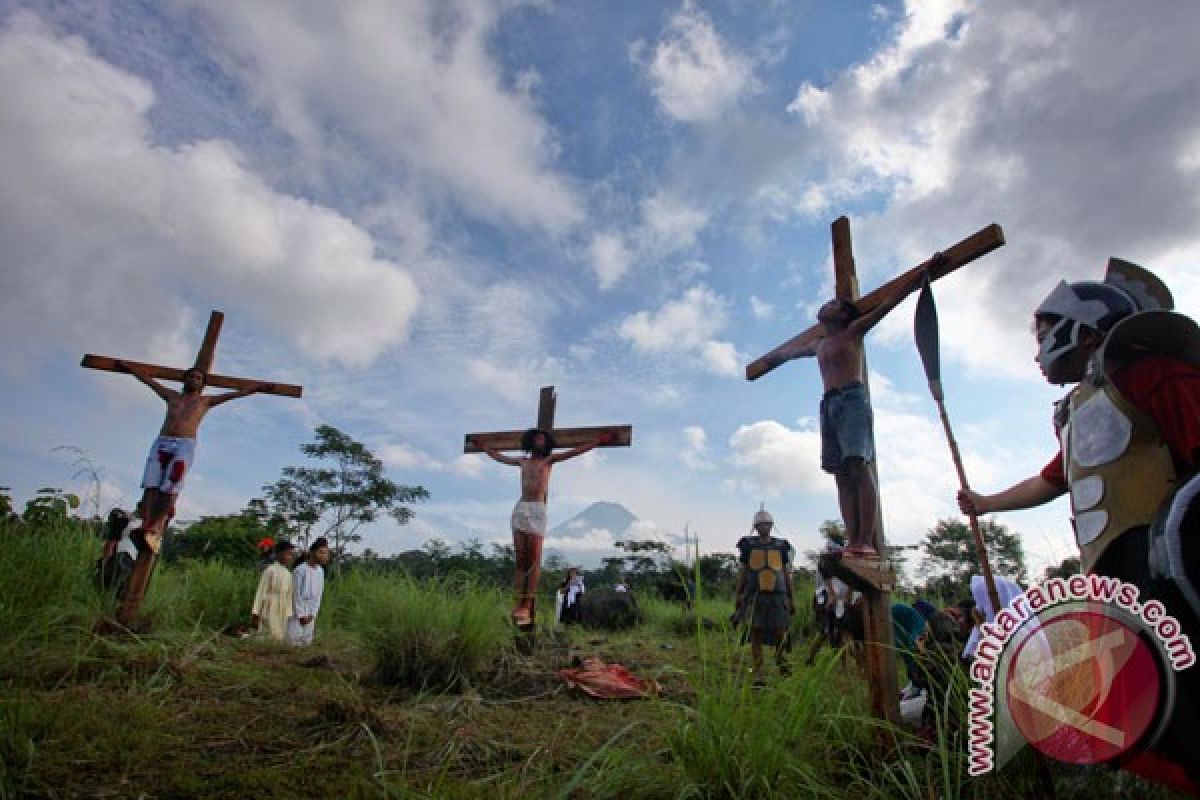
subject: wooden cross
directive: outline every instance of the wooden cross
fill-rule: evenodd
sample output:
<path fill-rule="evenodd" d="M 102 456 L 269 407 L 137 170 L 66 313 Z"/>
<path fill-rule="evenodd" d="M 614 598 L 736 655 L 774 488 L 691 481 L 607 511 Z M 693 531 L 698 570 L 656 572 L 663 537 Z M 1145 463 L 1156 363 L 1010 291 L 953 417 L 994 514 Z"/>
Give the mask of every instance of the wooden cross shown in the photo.
<path fill-rule="evenodd" d="M 820 559 L 821 567 L 863 592 L 866 606 L 865 614 L 866 666 L 873 715 L 895 723 L 899 723 L 898 684 L 889 594 L 895 584 L 895 575 L 887 565 L 874 566 L 870 561 L 827 556 Z M 986 227 L 861 298 L 853 254 L 849 220 L 843 215 L 832 224 L 832 243 L 835 277 L 835 297 L 854 302 L 860 314 L 866 314 L 910 288 L 916 272 L 927 271 L 930 280 L 939 279 L 1004 244 L 1003 230 L 996 223 Z M 791 354 L 809 347 L 825 335 L 824 326 L 819 322 L 746 366 L 746 379 L 753 381 L 785 362 Z M 876 539 L 873 545 L 879 554 L 886 553 L 882 519 L 882 504 L 877 502 Z M 863 382 L 869 394 L 864 346 Z M 869 464 L 874 482 L 878 486 L 875 462 Z"/>
<path fill-rule="evenodd" d="M 222 312 L 214 310 L 211 314 L 202 343 L 193 368 L 205 372 L 205 385 L 236 390 L 254 388 L 264 383 L 256 380 L 215 374 L 210 373 L 224 316 Z M 122 363 L 133 365 L 152 377 L 182 382 L 187 370 L 168 366 L 126 360 Z M 81 366 L 104 371 L 128 373 L 129 369 L 118 364 L 118 360 L 111 357 L 88 354 L 82 358 Z M 261 389 L 260 393 L 271 394 L 298 398 L 302 396 L 302 386 L 274 383 L 270 389 Z"/>
<path fill-rule="evenodd" d="M 558 448 L 571 448 L 595 442 L 604 434 L 611 434 L 611 439 L 599 447 L 629 447 L 632 442 L 632 425 L 621 425 L 554 429 L 556 399 L 554 386 L 541 387 L 539 401 L 536 428 L 549 433 Z M 521 441 L 524 430 L 465 434 L 464 453 L 482 453 L 482 445 L 497 451 L 514 451 L 522 449 Z"/>

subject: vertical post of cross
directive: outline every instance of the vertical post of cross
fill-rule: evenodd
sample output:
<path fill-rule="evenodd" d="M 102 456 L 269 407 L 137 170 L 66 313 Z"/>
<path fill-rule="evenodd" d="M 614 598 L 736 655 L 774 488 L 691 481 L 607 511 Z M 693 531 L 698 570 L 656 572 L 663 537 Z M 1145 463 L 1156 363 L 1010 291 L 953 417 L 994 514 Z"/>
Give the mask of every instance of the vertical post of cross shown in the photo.
<path fill-rule="evenodd" d="M 549 433 L 553 431 L 554 426 L 556 403 L 556 394 L 553 386 L 547 386 L 540 389 L 537 423 L 536 428 Z"/>
<path fill-rule="evenodd" d="M 866 607 L 864 616 L 865 656 L 872 712 L 876 717 L 898 723 L 900 719 L 898 699 L 899 695 L 894 639 L 890 608 L 890 595 L 882 585 L 865 587 L 864 598 Z M 835 293 L 838 298 L 854 302 L 859 299 L 859 287 L 854 258 L 849 219 L 843 215 L 832 224 L 831 230 L 835 277 Z M 877 500 L 876 507 L 875 541 L 870 543 L 882 557 L 886 557 L 881 501 Z M 862 374 L 869 402 L 870 395 L 869 375 L 864 347 Z M 877 464 L 872 460 L 868 465 L 872 480 L 878 486 Z M 872 430 L 871 452 L 875 452 L 874 434 Z"/>
<path fill-rule="evenodd" d="M 224 316 L 222 312 L 213 309 L 211 314 L 201 346 L 198 352 L 194 366 L 207 375 L 211 373 L 215 357 L 215 352 L 223 321 Z"/>

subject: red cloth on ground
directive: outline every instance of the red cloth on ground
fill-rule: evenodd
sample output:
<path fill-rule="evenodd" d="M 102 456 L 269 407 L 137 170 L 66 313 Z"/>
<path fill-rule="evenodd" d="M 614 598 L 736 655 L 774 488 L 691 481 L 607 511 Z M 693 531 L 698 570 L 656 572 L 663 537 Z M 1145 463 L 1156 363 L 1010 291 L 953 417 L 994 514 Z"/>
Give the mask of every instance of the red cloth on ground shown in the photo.
<path fill-rule="evenodd" d="M 1147 356 L 1120 370 L 1112 377 L 1115 386 L 1135 408 L 1151 417 L 1159 428 L 1179 470 L 1186 474 L 1196 469 L 1200 453 L 1200 369 L 1180 360 L 1164 356 Z M 1043 479 L 1062 490 L 1067 487 L 1061 449 L 1039 473 Z"/>
<path fill-rule="evenodd" d="M 656 682 L 639 678 L 620 664 L 608 664 L 597 658 L 592 657 L 584 660 L 582 668 L 560 670 L 559 674 L 571 688 L 579 688 L 590 696 L 602 699 L 623 699 L 645 697 L 657 694 L 660 688 Z"/>

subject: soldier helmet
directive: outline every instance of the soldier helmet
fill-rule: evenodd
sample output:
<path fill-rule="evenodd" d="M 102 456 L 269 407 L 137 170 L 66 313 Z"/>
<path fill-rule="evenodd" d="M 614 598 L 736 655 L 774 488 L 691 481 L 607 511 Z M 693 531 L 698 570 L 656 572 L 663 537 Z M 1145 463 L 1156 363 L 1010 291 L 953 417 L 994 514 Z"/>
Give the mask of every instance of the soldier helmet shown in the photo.
<path fill-rule="evenodd" d="M 1061 281 L 1035 310 L 1034 319 L 1045 318 L 1053 319 L 1053 325 L 1042 339 L 1037 357 L 1038 362 L 1045 368 L 1075 350 L 1079 343 L 1080 333 L 1085 327 L 1105 334 L 1119 321 L 1137 312 L 1140 308 L 1129 293 L 1108 283 L 1085 281 L 1070 283 Z"/>

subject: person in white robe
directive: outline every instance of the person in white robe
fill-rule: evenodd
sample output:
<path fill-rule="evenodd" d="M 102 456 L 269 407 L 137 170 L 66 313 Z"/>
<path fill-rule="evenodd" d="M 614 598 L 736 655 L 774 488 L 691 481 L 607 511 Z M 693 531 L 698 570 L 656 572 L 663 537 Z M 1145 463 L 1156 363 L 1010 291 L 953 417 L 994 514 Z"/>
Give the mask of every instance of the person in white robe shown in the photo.
<path fill-rule="evenodd" d="M 293 613 L 288 622 L 287 641 L 295 646 L 306 646 L 312 643 L 315 631 L 315 623 L 320 607 L 323 594 L 324 580 L 324 566 L 329 560 L 330 552 L 326 538 L 322 537 L 316 540 L 309 549 L 307 559 L 293 571 Z"/>
<path fill-rule="evenodd" d="M 252 608 L 252 627 L 277 641 L 285 641 L 289 620 L 293 613 L 293 576 L 288 568 L 294 560 L 295 548 L 290 542 L 281 541 L 275 545 L 275 559 L 261 574 Z"/>

